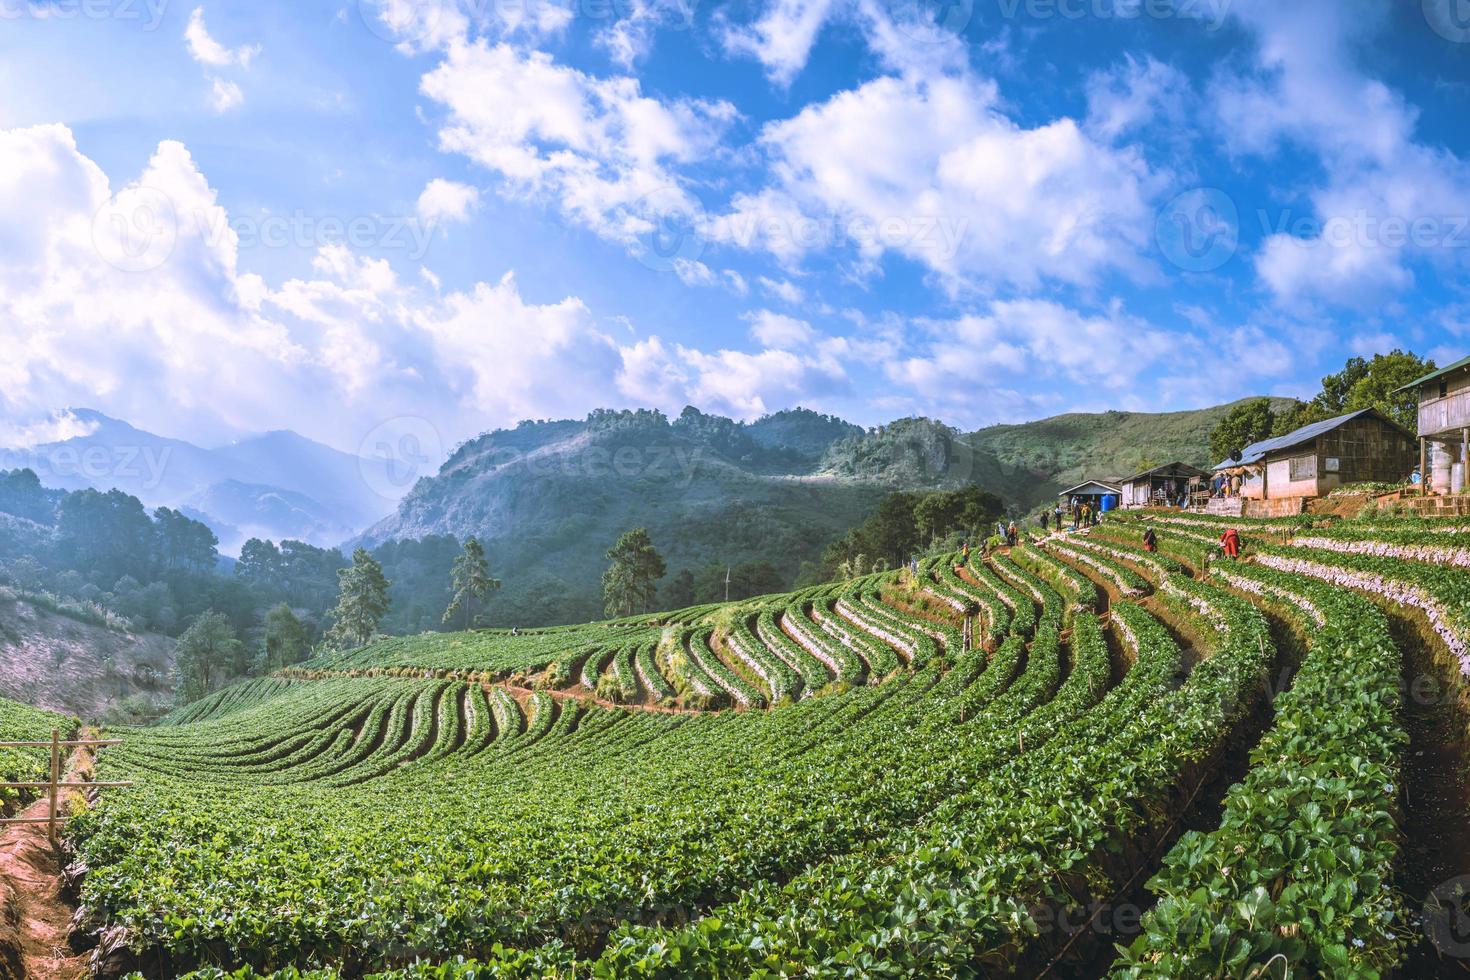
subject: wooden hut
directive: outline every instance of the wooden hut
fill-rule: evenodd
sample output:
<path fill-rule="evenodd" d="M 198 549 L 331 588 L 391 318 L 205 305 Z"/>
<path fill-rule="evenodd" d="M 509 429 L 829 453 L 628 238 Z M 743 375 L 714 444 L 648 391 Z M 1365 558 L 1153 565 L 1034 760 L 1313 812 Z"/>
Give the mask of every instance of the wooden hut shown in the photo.
<path fill-rule="evenodd" d="M 1462 491 L 1470 471 L 1470 358 L 1466 358 L 1405 385 L 1399 392 L 1416 392 L 1419 406 L 1418 418 L 1419 460 L 1425 492 L 1442 494 Z"/>
<path fill-rule="evenodd" d="M 1224 477 L 1239 476 L 1244 480 L 1239 495 L 1247 501 L 1271 502 L 1271 507 L 1252 509 L 1252 515 L 1300 513 L 1306 500 L 1325 496 L 1342 485 L 1373 482 L 1398 483 L 1406 480 L 1414 466 L 1415 435 L 1374 408 L 1307 425 L 1285 436 L 1261 441 L 1246 447 L 1237 459 L 1222 461 L 1215 470 Z"/>
<path fill-rule="evenodd" d="M 1126 508 L 1174 505 L 1196 485 L 1209 475 L 1204 470 L 1177 461 L 1166 465 L 1153 468 L 1122 481 L 1122 506 Z"/>

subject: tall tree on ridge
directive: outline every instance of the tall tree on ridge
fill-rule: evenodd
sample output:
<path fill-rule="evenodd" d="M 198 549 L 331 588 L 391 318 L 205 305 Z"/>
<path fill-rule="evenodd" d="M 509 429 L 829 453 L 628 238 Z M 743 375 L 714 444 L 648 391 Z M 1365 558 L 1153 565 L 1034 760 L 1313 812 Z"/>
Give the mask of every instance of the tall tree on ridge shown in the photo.
<path fill-rule="evenodd" d="M 612 562 L 602 578 L 605 613 L 611 617 L 628 616 L 648 611 L 652 608 L 656 592 L 656 583 L 666 572 L 665 562 L 654 547 L 646 527 L 625 532 L 606 556 Z"/>
<path fill-rule="evenodd" d="M 462 609 L 464 616 L 464 628 L 468 629 L 472 621 L 472 612 L 476 602 L 483 603 L 491 593 L 501 587 L 501 582 L 491 576 L 483 547 L 472 535 L 464 542 L 462 554 L 455 560 L 452 571 L 452 599 L 443 616 L 443 621 L 449 623 Z"/>
<path fill-rule="evenodd" d="M 339 648 L 361 647 L 371 641 L 377 630 L 378 623 L 389 607 L 388 589 L 390 584 L 384 575 L 381 565 L 362 547 L 354 551 L 351 566 L 338 572 L 340 591 L 338 604 L 333 613 L 334 624 L 328 634 L 328 642 Z"/>

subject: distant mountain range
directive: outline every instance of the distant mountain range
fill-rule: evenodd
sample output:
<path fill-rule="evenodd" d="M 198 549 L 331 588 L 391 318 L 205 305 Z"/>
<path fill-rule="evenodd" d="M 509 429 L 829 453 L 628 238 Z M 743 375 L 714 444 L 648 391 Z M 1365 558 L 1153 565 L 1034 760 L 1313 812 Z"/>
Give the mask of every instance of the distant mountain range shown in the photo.
<path fill-rule="evenodd" d="M 174 507 L 208 524 L 220 539 L 222 553 L 235 554 L 247 538 L 297 539 L 321 546 L 336 546 L 394 509 L 396 498 L 383 496 L 393 488 L 380 461 L 360 459 L 285 430 L 270 432 L 212 449 L 152 434 L 88 408 L 69 412 L 85 435 L 23 449 L 0 449 L 0 469 L 28 467 L 36 471 L 44 485 L 64 489 L 122 489 L 149 505 Z"/>

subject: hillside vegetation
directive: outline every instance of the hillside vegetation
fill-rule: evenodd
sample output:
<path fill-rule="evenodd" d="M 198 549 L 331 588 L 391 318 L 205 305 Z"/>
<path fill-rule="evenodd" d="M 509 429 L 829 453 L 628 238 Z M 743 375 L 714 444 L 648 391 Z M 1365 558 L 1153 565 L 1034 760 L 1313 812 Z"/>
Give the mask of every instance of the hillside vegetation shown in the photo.
<path fill-rule="evenodd" d="M 1073 413 L 1024 424 L 992 426 L 973 433 L 968 440 L 978 456 L 991 456 L 1006 475 L 1011 493 L 1006 498 L 1026 510 L 1054 498 L 1056 493 L 1090 479 L 1125 478 L 1156 466 L 1177 461 L 1207 469 L 1220 461 L 1210 459 L 1210 433 L 1236 407 L 1256 400 L 1247 400 L 1195 411 L 1164 413 L 1105 412 L 1096 414 Z M 1296 403 L 1289 399 L 1271 399 L 1273 407 L 1284 412 Z"/>

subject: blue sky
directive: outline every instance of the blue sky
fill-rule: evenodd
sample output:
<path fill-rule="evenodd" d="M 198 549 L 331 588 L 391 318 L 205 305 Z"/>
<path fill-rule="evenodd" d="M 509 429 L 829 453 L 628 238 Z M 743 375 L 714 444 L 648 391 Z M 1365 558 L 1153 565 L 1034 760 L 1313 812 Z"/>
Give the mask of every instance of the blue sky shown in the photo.
<path fill-rule="evenodd" d="M 1470 1 L 1260 0 L 608 0 L 0 1 L 0 330 L 0 436 L 15 444 L 66 432 L 56 410 L 86 404 L 166 434 L 214 443 L 251 431 L 288 427 L 351 451 L 386 432 L 415 431 L 445 446 L 524 417 L 579 416 L 596 406 L 699 407 L 747 419 L 799 403 L 868 424 L 924 413 L 967 428 L 1076 410 L 1191 408 L 1254 393 L 1307 394 L 1348 356 L 1403 346 L 1446 359 L 1470 353 Z"/>

